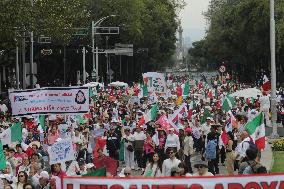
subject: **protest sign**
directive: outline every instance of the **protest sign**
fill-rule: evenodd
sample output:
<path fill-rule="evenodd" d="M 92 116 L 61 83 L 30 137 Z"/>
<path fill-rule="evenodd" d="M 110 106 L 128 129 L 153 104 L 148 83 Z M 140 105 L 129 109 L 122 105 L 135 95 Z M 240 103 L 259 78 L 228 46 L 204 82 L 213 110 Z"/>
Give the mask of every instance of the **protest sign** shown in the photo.
<path fill-rule="evenodd" d="M 48 152 L 50 159 L 50 165 L 57 163 L 62 163 L 66 161 L 73 160 L 75 159 L 73 145 L 71 140 L 61 140 L 55 143 L 51 146 L 48 147 Z"/>
<path fill-rule="evenodd" d="M 67 124 L 61 124 L 57 126 L 59 127 L 58 128 L 60 135 L 61 138 L 66 138 L 67 136 L 68 129 L 72 126 L 70 126 Z"/>
<path fill-rule="evenodd" d="M 131 178 L 127 179 L 123 178 L 122 179 L 108 178 L 102 178 L 86 177 L 82 178 L 71 177 L 67 177 L 63 179 L 63 189 L 75 189 L 79 188 L 84 189 L 90 188 L 95 189 L 95 188 L 112 189 L 254 189 L 284 189 L 284 179 L 283 181 L 284 174 L 275 174 L 273 175 L 257 175 L 235 176 L 195 177 L 186 177 L 164 178 L 159 177 L 155 178 Z"/>
<path fill-rule="evenodd" d="M 136 96 L 132 96 L 128 101 L 128 105 L 132 104 L 130 105 L 132 105 L 136 103 L 139 105 L 140 105 L 140 98 Z"/>
<path fill-rule="evenodd" d="M 66 113 L 64 114 L 83 113 L 87 113 L 89 110 L 89 91 L 88 87 L 65 87 L 61 88 L 43 88 L 30 90 L 20 91 L 15 91 L 9 92 L 9 98 L 11 102 L 12 112 L 12 116 L 19 116 L 39 114 L 47 114 L 52 113 L 59 114 Z"/>
<path fill-rule="evenodd" d="M 94 138 L 102 136 L 104 136 L 105 130 L 106 129 L 96 129 L 92 131 L 92 136 L 93 134 Z"/>
<path fill-rule="evenodd" d="M 145 85 L 146 83 L 148 90 L 148 91 L 150 94 L 154 92 L 161 95 L 166 93 L 167 90 L 165 77 L 163 73 L 152 72 L 148 72 L 143 74 L 143 80 Z"/>

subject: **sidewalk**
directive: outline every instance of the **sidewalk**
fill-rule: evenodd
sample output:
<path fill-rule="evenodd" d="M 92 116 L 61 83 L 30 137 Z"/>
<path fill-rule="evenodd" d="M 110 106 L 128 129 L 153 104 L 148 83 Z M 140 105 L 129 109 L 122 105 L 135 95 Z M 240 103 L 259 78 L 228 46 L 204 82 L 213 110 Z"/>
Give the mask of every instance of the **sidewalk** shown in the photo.
<path fill-rule="evenodd" d="M 266 144 L 266 146 L 264 150 L 263 152 L 262 150 L 261 157 L 261 161 L 260 161 L 262 165 L 266 167 L 268 172 L 270 172 L 272 168 L 273 164 L 273 153 L 271 147 L 271 143 L 270 145 L 267 139 Z"/>

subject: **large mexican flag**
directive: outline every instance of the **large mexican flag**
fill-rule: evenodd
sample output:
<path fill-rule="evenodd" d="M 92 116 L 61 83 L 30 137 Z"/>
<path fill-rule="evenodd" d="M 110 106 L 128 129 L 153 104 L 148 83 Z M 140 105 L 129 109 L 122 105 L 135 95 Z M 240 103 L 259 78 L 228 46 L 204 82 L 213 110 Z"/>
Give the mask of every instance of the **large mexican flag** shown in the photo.
<path fill-rule="evenodd" d="M 247 130 L 251 137 L 255 142 L 256 145 L 260 150 L 265 148 L 265 132 L 264 117 L 262 112 L 252 120 L 245 125 L 245 129 Z"/>
<path fill-rule="evenodd" d="M 157 115 L 158 108 L 157 104 L 154 104 L 153 106 L 148 113 L 144 114 L 142 118 L 140 119 L 138 123 L 138 127 L 147 123 L 147 122 L 154 121 L 156 119 Z"/>

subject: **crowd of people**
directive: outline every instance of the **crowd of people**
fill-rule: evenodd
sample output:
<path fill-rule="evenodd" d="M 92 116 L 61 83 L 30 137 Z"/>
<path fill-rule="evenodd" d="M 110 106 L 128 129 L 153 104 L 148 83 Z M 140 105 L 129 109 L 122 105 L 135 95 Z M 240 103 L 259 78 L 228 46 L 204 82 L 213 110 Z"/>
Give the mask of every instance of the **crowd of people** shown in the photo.
<path fill-rule="evenodd" d="M 60 188 L 60 179 L 66 176 L 80 176 L 91 175 L 102 168 L 106 169 L 105 177 L 132 177 L 136 176 L 153 177 L 207 176 L 263 173 L 267 172 L 266 168 L 260 163 L 261 151 L 255 144 L 244 126 L 261 112 L 265 113 L 266 126 L 270 126 L 269 98 L 266 93 L 254 99 L 234 98 L 235 106 L 228 111 L 224 111 L 222 104 L 227 95 L 237 90 L 245 88 L 245 86 L 228 80 L 222 83 L 215 79 L 207 82 L 203 80 L 191 83 L 189 93 L 182 97 L 182 102 L 177 103 L 179 98 L 177 88 L 189 81 L 188 76 L 171 76 L 166 79 L 171 79 L 170 95 L 164 96 L 155 94 L 156 99 L 151 100 L 146 96 L 139 97 L 139 101 L 129 104 L 129 97 L 138 95 L 141 91 L 136 83 L 132 88 L 95 88 L 96 94 L 90 98 L 90 112 L 83 115 L 45 115 L 45 131 L 40 132 L 38 116 L 11 117 L 11 108 L 2 102 L 0 106 L 1 113 L 0 120 L 1 132 L 0 137 L 2 141 L 6 168 L 1 170 L 0 188 L 9 189 L 49 189 Z M 72 140 L 75 151 L 75 159 L 50 165 L 47 148 L 59 141 L 67 139 Z M 20 121 L 22 128 L 22 140 L 17 142 L 4 142 L 2 133 L 12 125 Z M 163 115 L 169 118 L 180 109 L 181 103 L 185 105 L 187 111 L 179 112 L 177 120 L 171 120 L 171 124 L 161 125 L 156 121 Z M 157 106 L 157 114 L 153 120 L 144 124 L 140 124 L 142 118 L 153 106 Z M 283 96 L 280 91 L 278 99 L 279 110 L 283 112 Z M 60 128 L 63 124 L 67 125 L 64 130 Z M 220 172 L 221 165 L 225 171 Z M 235 124 L 231 122 L 235 117 Z"/>

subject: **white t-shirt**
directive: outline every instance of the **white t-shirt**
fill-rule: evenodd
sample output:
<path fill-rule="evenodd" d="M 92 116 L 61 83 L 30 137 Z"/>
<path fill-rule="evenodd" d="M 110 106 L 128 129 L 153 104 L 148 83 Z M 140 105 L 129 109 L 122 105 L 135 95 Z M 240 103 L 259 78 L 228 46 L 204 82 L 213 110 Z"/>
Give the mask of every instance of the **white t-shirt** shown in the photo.
<path fill-rule="evenodd" d="M 176 134 L 169 134 L 167 137 L 165 145 L 165 150 L 169 147 L 176 147 L 178 151 L 180 149 L 180 145 L 179 138 Z"/>
<path fill-rule="evenodd" d="M 203 134 L 207 136 L 210 131 L 211 127 L 212 126 L 208 125 L 206 123 L 202 125 L 201 128 L 201 130 L 205 133 Z"/>
<path fill-rule="evenodd" d="M 172 161 L 169 157 L 169 159 L 164 160 L 162 167 L 162 176 L 171 176 L 171 168 L 175 167 L 179 167 L 178 166 L 181 161 L 176 158 L 173 160 Z"/>
<path fill-rule="evenodd" d="M 136 132 L 134 132 L 134 136 L 133 134 L 134 137 L 134 140 L 145 140 L 146 138 L 146 134 L 145 136 L 144 132 L 141 131 L 140 133 Z"/>
<path fill-rule="evenodd" d="M 260 106 L 261 110 L 266 110 L 270 108 L 270 100 L 268 96 L 262 96 L 259 98 Z"/>
<path fill-rule="evenodd" d="M 249 143 L 250 139 L 248 136 L 247 138 L 245 138 L 242 142 L 238 144 L 235 150 L 235 151 L 237 155 L 240 155 L 240 157 L 244 157 L 242 158 L 246 157 L 246 151 L 249 147 Z"/>
<path fill-rule="evenodd" d="M 0 111 L 4 113 L 5 114 L 8 110 L 7 106 L 4 104 L 0 104 Z"/>

